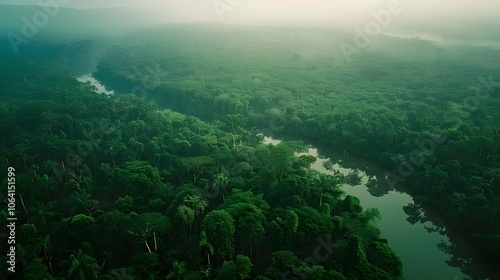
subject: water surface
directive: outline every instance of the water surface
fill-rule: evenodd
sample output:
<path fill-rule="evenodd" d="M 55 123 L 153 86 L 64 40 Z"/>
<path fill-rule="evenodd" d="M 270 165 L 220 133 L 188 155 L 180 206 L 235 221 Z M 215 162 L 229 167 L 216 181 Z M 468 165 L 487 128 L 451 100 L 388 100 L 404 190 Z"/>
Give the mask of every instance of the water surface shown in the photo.
<path fill-rule="evenodd" d="M 405 193 L 391 190 L 386 193 L 382 191 L 374 192 L 373 190 L 381 189 L 376 184 L 386 184 L 385 177 L 385 169 L 373 162 L 356 156 L 348 155 L 343 152 L 337 152 L 323 148 L 320 155 L 317 148 L 310 146 L 307 154 L 317 157 L 316 162 L 310 167 L 320 172 L 333 175 L 335 169 L 344 175 L 356 172 L 361 180 L 355 185 L 343 184 L 342 189 L 348 194 L 358 197 L 363 208 L 378 208 L 382 218 L 378 223 L 381 233 L 381 237 L 387 239 L 392 247 L 399 255 L 403 261 L 406 280 L 420 280 L 424 279 L 435 280 L 447 280 L 470 279 L 457 268 L 451 266 L 446 263 L 452 256 L 439 249 L 438 244 L 443 241 L 449 243 L 448 237 L 437 232 L 429 232 L 425 229 L 432 226 L 431 222 L 411 224 L 407 219 L 408 215 L 404 212 L 403 207 L 414 203 L 412 197 Z M 265 136 L 264 144 L 278 144 L 281 140 Z M 324 167 L 324 163 L 329 161 L 333 164 L 329 171 Z M 370 185 L 370 189 L 366 186 Z"/>

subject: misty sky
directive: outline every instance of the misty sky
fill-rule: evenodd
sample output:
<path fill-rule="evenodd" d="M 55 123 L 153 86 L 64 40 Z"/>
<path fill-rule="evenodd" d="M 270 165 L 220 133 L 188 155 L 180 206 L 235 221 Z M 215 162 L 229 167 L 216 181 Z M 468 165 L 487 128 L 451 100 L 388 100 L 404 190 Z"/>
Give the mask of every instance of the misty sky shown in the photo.
<path fill-rule="evenodd" d="M 165 14 L 168 19 L 178 21 L 214 22 L 227 23 L 256 24 L 286 24 L 293 23 L 298 24 L 323 25 L 352 28 L 358 26 L 362 28 L 373 19 L 371 13 L 387 9 L 388 3 L 392 1 L 399 2 L 402 11 L 392 16 L 390 23 L 383 31 L 388 33 L 400 29 L 413 29 L 424 33 L 431 30 L 444 30 L 451 33 L 468 32 L 480 32 L 485 29 L 490 29 L 500 25 L 500 0 L 492 0 L 462 1 L 450 0 L 318 0 L 0 0 L 0 4 L 29 4 L 36 5 L 53 1 L 70 2 L 62 6 L 82 9 L 93 8 L 127 7 L 144 8 L 152 8 L 156 14 Z M 224 21 L 213 6 L 217 3 L 237 3 L 231 9 L 223 13 Z"/>

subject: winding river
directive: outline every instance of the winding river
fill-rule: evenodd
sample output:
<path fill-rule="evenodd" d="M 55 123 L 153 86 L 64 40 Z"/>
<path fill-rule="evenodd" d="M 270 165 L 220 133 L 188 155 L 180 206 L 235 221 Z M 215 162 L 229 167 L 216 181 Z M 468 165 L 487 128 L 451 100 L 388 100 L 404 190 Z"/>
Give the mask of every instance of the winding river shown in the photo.
<path fill-rule="evenodd" d="M 435 232 L 429 232 L 426 228 L 433 227 L 430 222 L 420 223 L 422 222 L 410 223 L 403 207 L 414 204 L 411 196 L 405 193 L 392 190 L 387 191 L 381 186 L 385 180 L 385 171 L 382 167 L 371 161 L 356 156 L 334 151 L 326 147 L 321 147 L 320 151 L 310 144 L 307 154 L 316 157 L 316 161 L 311 167 L 319 172 L 330 174 L 335 170 L 354 179 L 348 184 L 341 186 L 345 193 L 359 198 L 364 209 L 369 208 L 378 208 L 382 217 L 378 223 L 382 237 L 387 239 L 392 247 L 400 256 L 404 265 L 405 280 L 420 280 L 424 279 L 435 280 L 449 280 L 470 279 L 457 268 L 450 265 L 446 262 L 452 257 L 437 246 L 442 242 L 449 243 L 448 236 Z M 112 95 L 114 91 L 109 91 L 97 80 L 89 74 L 77 78 L 77 80 L 84 83 L 88 82 L 96 88 L 95 92 Z M 276 138 L 265 137 L 264 144 L 277 144 L 283 141 Z M 353 174 L 357 176 L 348 176 Z"/>
<path fill-rule="evenodd" d="M 327 148 L 322 148 L 320 155 L 317 148 L 313 146 L 309 146 L 308 154 L 316 157 L 316 161 L 311 167 L 320 172 L 333 175 L 335 169 L 344 175 L 357 174 L 359 181 L 353 185 L 345 184 L 341 187 L 345 193 L 358 197 L 363 208 L 378 208 L 382 217 L 378 223 L 381 233 L 381 237 L 387 239 L 392 247 L 399 255 L 403 261 L 406 280 L 438 279 L 447 280 L 470 279 L 457 268 L 450 266 L 445 262 L 452 257 L 439 249 L 438 244 L 444 241 L 449 244 L 449 238 L 437 232 L 428 232 L 426 228 L 432 227 L 431 222 L 411 224 L 407 219 L 408 215 L 404 212 L 403 207 L 414 203 L 412 197 L 408 194 L 392 190 L 384 194 L 371 194 L 367 185 L 372 189 L 377 189 L 376 183 L 385 182 L 385 169 L 370 161 L 356 156 L 348 155 L 342 152 L 336 152 Z M 264 144 L 279 144 L 281 140 L 265 136 Z M 328 169 L 324 168 L 327 161 L 332 165 Z"/>

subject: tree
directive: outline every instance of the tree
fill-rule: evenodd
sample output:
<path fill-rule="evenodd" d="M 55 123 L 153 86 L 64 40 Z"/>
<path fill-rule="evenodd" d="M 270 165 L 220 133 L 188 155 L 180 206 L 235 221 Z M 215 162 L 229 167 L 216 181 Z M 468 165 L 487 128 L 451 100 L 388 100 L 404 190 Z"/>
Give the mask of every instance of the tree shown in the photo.
<path fill-rule="evenodd" d="M 184 225 L 182 226 L 189 225 L 189 235 L 191 235 L 191 227 L 193 222 L 195 218 L 195 211 L 192 209 L 184 205 L 180 205 L 177 209 L 177 216 L 182 223 Z"/>
<path fill-rule="evenodd" d="M 367 260 L 372 264 L 382 269 L 388 273 L 396 279 L 400 278 L 403 274 L 403 264 L 400 258 L 389 246 L 386 242 L 374 242 L 368 247 L 367 254 Z"/>
<path fill-rule="evenodd" d="M 201 216 L 202 216 L 207 206 L 207 202 L 198 196 L 196 195 L 187 195 L 187 196 L 183 198 L 183 203 L 188 207 L 194 212 L 194 218 L 198 220 L 198 222 Z M 199 221 L 198 223 L 196 223 L 196 232 L 198 232 L 198 225 Z"/>
<path fill-rule="evenodd" d="M 315 196 L 319 196 L 319 205 L 321 206 L 323 202 L 323 195 L 326 193 L 332 195 L 336 199 L 340 198 L 340 196 L 345 193 L 338 187 L 341 183 L 341 178 L 337 176 L 334 176 L 326 174 L 320 173 L 314 170 L 309 171 L 311 177 L 310 184 L 312 185 L 315 192 Z"/>
<path fill-rule="evenodd" d="M 300 155 L 298 159 L 298 162 L 299 168 L 303 168 L 307 169 L 310 168 L 311 165 L 316 162 L 317 158 L 315 156 L 309 155 Z"/>
<path fill-rule="evenodd" d="M 298 232 L 302 238 L 307 237 L 309 243 L 311 238 L 329 236 L 331 235 L 334 228 L 334 225 L 331 217 L 326 215 L 322 214 L 315 209 L 307 206 L 304 206 L 299 209 L 294 210 L 298 217 Z"/>
<path fill-rule="evenodd" d="M 215 252 L 221 259 L 231 259 L 234 255 L 234 248 L 235 232 L 234 219 L 226 211 L 222 210 L 214 210 L 207 214 L 204 219 L 202 227 L 206 234 L 208 241 L 214 246 Z"/>
<path fill-rule="evenodd" d="M 161 236 L 166 236 L 170 229 L 171 229 L 171 225 L 167 217 L 162 215 L 161 213 L 147 212 L 148 213 L 143 213 L 137 216 L 132 219 L 131 230 L 130 228 L 129 233 L 137 237 L 143 241 L 149 253 L 153 253 L 149 244 L 150 238 L 153 237 L 154 250 L 158 252 L 158 246 L 157 233 L 159 238 Z"/>
<path fill-rule="evenodd" d="M 157 253 L 138 253 L 132 257 L 131 262 L 132 265 L 138 273 L 140 279 L 157 279 L 156 277 L 158 272 L 158 268 L 160 265 L 159 257 Z"/>
<path fill-rule="evenodd" d="M 47 227 L 46 228 L 47 223 L 56 213 L 52 211 L 51 212 L 52 208 L 53 207 L 47 206 L 42 202 L 38 202 L 37 205 L 37 214 L 34 219 L 42 224 L 38 227 L 43 231 L 46 231 Z"/>
<path fill-rule="evenodd" d="M 217 279 L 225 280 L 234 279 L 243 279 L 250 278 L 249 272 L 251 272 L 252 264 L 250 259 L 246 256 L 241 255 L 237 255 L 236 260 L 226 261 L 225 260 L 218 272 Z"/>
<path fill-rule="evenodd" d="M 171 272 L 169 272 L 166 279 L 168 280 L 172 279 L 179 280 L 185 279 L 184 277 L 188 271 L 185 267 L 187 263 L 183 262 L 174 261 L 172 265 L 172 269 Z"/>
<path fill-rule="evenodd" d="M 254 193 L 250 191 L 243 191 L 237 188 L 233 189 L 231 194 L 227 196 L 225 202 L 219 205 L 218 209 L 226 209 L 237 203 L 250 204 L 255 206 L 262 210 L 263 212 L 267 212 L 271 209 L 264 197 L 262 193 L 260 194 L 254 195 Z"/>
<path fill-rule="evenodd" d="M 71 214 L 81 214 L 87 212 L 85 211 L 86 207 L 92 202 L 90 202 L 92 197 L 91 194 L 84 190 L 78 190 L 73 193 L 70 198 L 72 203 Z"/>
<path fill-rule="evenodd" d="M 484 153 L 485 157 L 485 158 L 489 158 L 493 149 L 493 141 L 491 138 L 484 136 L 474 136 L 469 139 L 469 140 L 467 144 L 468 148 L 466 151 L 470 153 L 475 152 L 474 156 L 477 156 L 477 158 L 482 158 Z M 473 158 L 472 156 L 469 158 Z"/>
<path fill-rule="evenodd" d="M 207 256 L 207 262 L 209 267 L 211 266 L 211 262 L 210 257 L 211 254 L 214 254 L 214 248 L 208 239 L 205 232 L 203 230 L 200 235 L 200 238 L 199 245 L 203 253 L 204 252 L 205 252 Z"/>
<path fill-rule="evenodd" d="M 236 153 L 236 138 L 237 134 L 241 132 L 243 126 L 244 128 L 245 124 L 245 118 L 240 114 L 229 114 L 224 116 L 221 120 L 223 124 L 224 130 L 230 132 L 232 137 L 232 140 L 233 152 Z"/>
<path fill-rule="evenodd" d="M 134 206 L 134 201 L 132 197 L 127 195 L 126 195 L 123 197 L 118 198 L 114 205 L 117 210 L 125 214 L 129 214 L 132 210 Z"/>
<path fill-rule="evenodd" d="M 297 256 L 291 251 L 287 250 L 285 251 L 277 251 L 272 253 L 272 264 L 265 273 L 265 277 L 266 276 L 272 279 L 282 279 L 283 275 L 288 272 L 292 273 L 293 269 L 299 267 L 301 263 Z"/>
<path fill-rule="evenodd" d="M 291 175 L 276 183 L 271 186 L 271 190 L 268 197 L 268 200 L 272 205 L 285 207 L 289 206 L 294 207 L 299 207 L 305 204 L 305 201 L 308 197 L 310 195 L 308 183 L 306 178 L 295 174 L 291 174 Z"/>
<path fill-rule="evenodd" d="M 358 198 L 350 195 L 347 195 L 344 199 L 344 200 L 342 204 L 342 211 L 346 211 L 350 213 L 361 213 L 362 211 L 362 207 L 360 206 L 360 202 Z"/>
<path fill-rule="evenodd" d="M 282 143 L 275 146 L 270 146 L 257 150 L 257 155 L 264 169 L 277 178 L 278 182 L 282 180 L 285 176 L 291 169 L 293 161 L 292 160 L 294 157 L 293 150 L 286 145 Z"/>
<path fill-rule="evenodd" d="M 124 169 L 120 170 L 119 176 L 124 184 L 126 184 L 127 192 L 130 195 L 134 197 L 141 198 L 144 202 L 148 202 L 151 198 L 153 191 L 162 185 L 161 179 L 158 168 L 151 166 L 148 162 L 142 161 L 132 161 L 126 163 Z"/>
<path fill-rule="evenodd" d="M 213 158 L 206 156 L 199 156 L 195 157 L 181 158 L 180 162 L 181 162 L 182 167 L 188 172 L 186 173 L 191 173 L 193 179 L 193 183 L 196 183 L 200 176 L 206 171 L 208 167 L 215 165 L 215 162 Z"/>
<path fill-rule="evenodd" d="M 226 187 L 227 188 L 229 181 L 229 179 L 225 173 L 224 172 L 219 174 L 218 174 L 215 179 L 213 185 L 213 187 L 219 190 L 221 190 L 223 198 L 223 204 L 225 200 Z"/>
<path fill-rule="evenodd" d="M 37 238 L 37 242 L 35 246 L 35 250 L 40 253 L 38 255 L 42 255 L 43 259 L 49 264 L 49 269 L 50 267 L 51 274 L 53 274 L 52 258 L 51 253 L 52 252 L 51 248 L 50 239 L 50 235 L 45 235 L 45 236 Z"/>
<path fill-rule="evenodd" d="M 250 278 L 250 274 L 252 266 L 251 259 L 246 256 L 241 255 L 237 255 L 235 262 L 237 270 L 238 273 L 242 280 L 243 279 Z"/>
<path fill-rule="evenodd" d="M 54 277 L 47 272 L 48 271 L 48 267 L 44 264 L 43 265 L 43 260 L 40 258 L 36 258 L 23 270 L 24 276 L 23 274 L 23 279 L 28 280 L 51 280 L 55 279 Z"/>
<path fill-rule="evenodd" d="M 116 164 L 115 160 L 118 156 L 123 154 L 127 149 L 127 148 L 123 143 L 123 142 L 116 140 L 115 140 L 109 144 L 108 148 L 104 151 L 106 155 L 112 159 L 113 166 L 116 166 Z"/>
<path fill-rule="evenodd" d="M 299 220 L 298 215 L 292 210 L 288 210 L 290 211 L 287 211 L 284 218 L 280 220 L 280 226 L 282 227 L 285 241 L 291 241 L 292 237 L 296 235 L 297 233 L 298 228 L 299 224 Z"/>
<path fill-rule="evenodd" d="M 74 238 L 82 238 L 83 236 L 84 235 L 88 233 L 87 229 L 92 227 L 95 223 L 95 218 L 89 216 L 84 214 L 78 214 L 68 218 L 63 218 L 60 224 L 63 228 L 67 228 Z"/>
<path fill-rule="evenodd" d="M 132 227 L 132 220 L 131 215 L 127 215 L 117 210 L 111 210 L 99 216 L 96 220 L 96 224 L 95 228 L 100 230 L 94 232 L 94 239 L 101 249 L 106 252 L 107 257 L 106 262 L 115 267 L 121 267 L 123 264 L 123 258 L 125 251 L 124 244 L 129 244 L 128 240 L 130 240 L 130 233 L 128 232 Z"/>
<path fill-rule="evenodd" d="M 67 273 L 69 279 L 97 279 L 97 275 L 100 271 L 100 267 L 95 259 L 88 255 L 82 252 L 82 249 L 79 249 L 77 253 L 70 255 L 69 260 L 70 267 Z"/>
<path fill-rule="evenodd" d="M 238 234 L 242 240 L 246 240 L 248 242 L 250 258 L 253 254 L 253 244 L 260 244 L 265 233 L 265 229 L 264 226 L 266 222 L 266 219 L 261 210 L 255 206 L 251 204 L 238 203 L 232 205 L 225 210 L 230 213 L 235 220 L 237 224 Z"/>

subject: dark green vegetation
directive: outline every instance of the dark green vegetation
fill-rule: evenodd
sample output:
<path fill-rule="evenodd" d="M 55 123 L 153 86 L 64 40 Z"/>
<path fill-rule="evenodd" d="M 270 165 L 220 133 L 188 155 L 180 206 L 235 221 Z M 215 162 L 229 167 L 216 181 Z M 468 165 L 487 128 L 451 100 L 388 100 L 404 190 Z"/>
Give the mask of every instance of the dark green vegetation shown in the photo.
<path fill-rule="evenodd" d="M 16 168 L 17 228 L 17 279 L 293 279 L 402 279 L 402 263 L 370 221 L 379 217 L 376 209 L 362 209 L 357 198 L 343 194 L 337 186 L 343 178 L 324 175 L 309 169 L 311 158 L 293 156 L 298 144 L 263 145 L 255 130 L 249 131 L 246 125 L 252 117 L 247 111 L 219 112 L 221 119 L 209 123 L 174 111 L 161 109 L 155 103 L 131 94 L 110 97 L 95 94 L 90 86 L 79 83 L 67 73 L 68 68 L 79 61 L 69 54 L 81 45 L 39 44 L 27 48 L 19 55 L 0 53 L 0 71 L 2 75 L 0 122 L 0 169 L 7 170 L 8 165 Z M 6 204 L 2 203 L 2 229 L 6 226 Z M 2 199 L 6 193 L 7 180 L 2 180 Z M 5 264 L 7 258 L 2 254 L 0 261 Z M 186 103 L 192 96 L 186 95 Z"/>
<path fill-rule="evenodd" d="M 442 216 L 442 220 L 433 220 L 436 231 L 445 232 L 451 228 L 471 243 L 479 255 L 474 261 L 500 262 L 500 126 L 499 49 L 461 45 L 441 45 L 418 39 L 399 39 L 381 36 L 373 40 L 370 47 L 351 57 L 351 63 L 347 63 L 337 47 L 340 41 L 352 42 L 352 36 L 328 31 L 251 27 L 203 27 L 176 26 L 137 34 L 111 49 L 101 61 L 95 76 L 113 89 L 126 93 L 143 80 L 155 84 L 155 90 L 148 92 L 148 97 L 171 109 L 208 119 L 216 119 L 228 114 L 240 114 L 247 119 L 247 124 L 278 133 L 315 139 L 336 149 L 372 159 L 389 168 L 387 188 L 374 191 L 382 194 L 404 182 L 417 203 L 405 209 L 413 223 L 429 219 L 421 214 L 421 206 L 435 208 Z M 456 256 L 451 263 L 469 273 L 470 256 Z M 443 249 L 454 253 L 453 247 Z M 154 72 L 145 70 L 153 67 Z"/>

